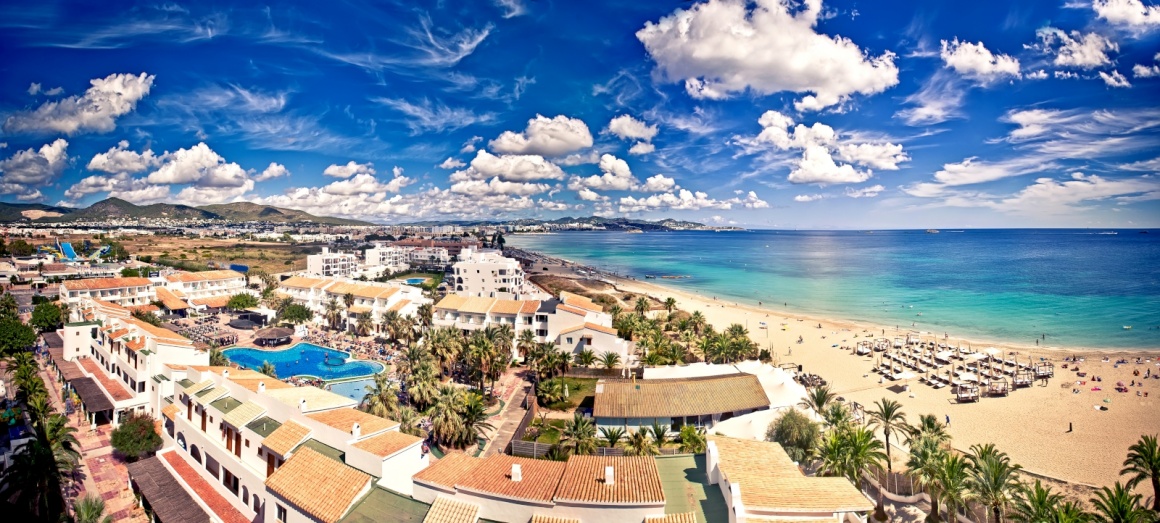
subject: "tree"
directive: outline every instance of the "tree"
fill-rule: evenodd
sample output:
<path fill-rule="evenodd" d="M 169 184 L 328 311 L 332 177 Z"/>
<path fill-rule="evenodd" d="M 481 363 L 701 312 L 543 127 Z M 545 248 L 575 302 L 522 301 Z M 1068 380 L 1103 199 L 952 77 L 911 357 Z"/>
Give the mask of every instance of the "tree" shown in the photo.
<path fill-rule="evenodd" d="M 256 307 L 259 305 L 259 299 L 254 295 L 247 293 L 239 293 L 230 297 L 226 305 L 226 308 L 237 311 L 244 310 Z"/>
<path fill-rule="evenodd" d="M 280 317 L 281 321 L 296 325 L 308 322 L 313 319 L 313 311 L 304 305 L 295 303 L 292 303 L 285 306 L 281 312 Z"/>
<path fill-rule="evenodd" d="M 601 354 L 600 360 L 605 369 L 611 370 L 620 364 L 621 358 L 619 354 L 611 351 L 606 351 Z"/>
<path fill-rule="evenodd" d="M 971 447 L 972 454 L 967 457 L 971 464 L 967 486 L 972 495 L 980 502 L 990 508 L 994 523 L 1000 523 L 1003 512 L 1020 489 L 1017 473 L 1021 468 L 1018 464 L 1011 464 L 1005 453 L 999 452 L 986 452 L 989 446 L 976 446 Z"/>
<path fill-rule="evenodd" d="M 215 347 L 210 349 L 209 356 L 209 364 L 212 366 L 230 366 L 230 360 L 221 349 Z"/>
<path fill-rule="evenodd" d="M 651 308 L 649 301 L 646 297 L 642 296 L 636 300 L 634 307 L 635 310 L 638 315 L 643 317 Z"/>
<path fill-rule="evenodd" d="M 131 316 L 135 318 L 154 326 L 160 327 L 162 323 L 161 319 L 151 312 L 141 309 L 132 311 Z"/>
<path fill-rule="evenodd" d="M 820 439 L 820 428 L 818 424 L 812 421 L 804 414 L 796 409 L 788 409 L 767 428 L 765 439 L 780 444 L 792 460 L 799 463 L 803 463 L 810 459 L 814 452 Z"/>
<path fill-rule="evenodd" d="M 905 413 L 902 412 L 902 405 L 894 400 L 883 398 L 873 404 L 875 408 L 868 413 L 870 418 L 884 433 L 888 473 L 892 473 L 890 442 L 891 435 L 895 433 L 904 432 L 907 427 Z"/>
<path fill-rule="evenodd" d="M 34 345 L 36 341 L 36 334 L 34 330 L 14 317 L 0 318 L 0 354 L 9 357 Z"/>
<path fill-rule="evenodd" d="M 18 318 L 18 305 L 14 297 L 9 293 L 5 293 L 0 299 L 0 318 Z"/>
<path fill-rule="evenodd" d="M 664 302 L 664 307 L 667 312 L 671 314 L 676 307 L 677 303 L 673 297 L 667 297 Z"/>
<path fill-rule="evenodd" d="M 150 455 L 157 451 L 162 446 L 162 440 L 155 430 L 152 418 L 143 414 L 131 413 L 111 434 L 110 443 L 115 450 L 125 456 L 130 461 L 135 461 L 141 457 Z"/>
<path fill-rule="evenodd" d="M 278 378 L 275 366 L 268 361 L 263 361 L 263 362 L 259 370 L 260 373 L 276 379 Z"/>
<path fill-rule="evenodd" d="M 460 440 L 459 435 L 464 427 L 461 415 L 465 401 L 463 390 L 449 385 L 445 385 L 440 388 L 438 398 L 435 402 L 431 412 L 432 434 L 436 440 L 442 443 L 455 445 Z"/>
<path fill-rule="evenodd" d="M 946 427 L 934 414 L 924 414 L 919 416 L 919 423 L 906 429 L 907 438 L 906 442 L 908 446 L 918 439 L 933 439 L 941 446 L 950 445 L 951 437 L 946 431 Z"/>
<path fill-rule="evenodd" d="M 1130 490 L 1145 480 L 1149 480 L 1153 491 L 1153 499 L 1152 510 L 1160 513 L 1160 449 L 1156 435 L 1143 435 L 1138 442 L 1129 447 L 1129 451 L 1126 459 L 1123 463 L 1124 468 L 1120 471 L 1120 475 L 1132 475 L 1127 484 Z"/>
<path fill-rule="evenodd" d="M 599 430 L 601 436 L 606 442 L 608 447 L 615 448 L 619 445 L 620 440 L 624 438 L 625 433 L 624 429 L 617 427 L 604 427 Z"/>
<path fill-rule="evenodd" d="M 373 326 L 373 320 L 370 312 L 362 312 L 356 315 L 355 324 L 355 331 L 358 336 L 366 336 L 370 334 Z"/>
<path fill-rule="evenodd" d="M 707 445 L 705 431 L 693 425 L 682 425 L 679 435 L 680 447 L 681 452 L 697 454 L 704 453 Z"/>
<path fill-rule="evenodd" d="M 668 441 L 669 426 L 661 424 L 655 421 L 654 421 L 650 428 L 653 438 L 658 448 L 663 448 Z"/>
<path fill-rule="evenodd" d="M 637 430 L 629 434 L 625 446 L 625 454 L 633 456 L 652 456 L 660 453 L 656 444 L 650 437 L 649 430 L 639 426 Z"/>
<path fill-rule="evenodd" d="M 935 438 L 921 438 L 910 441 L 909 455 L 906 465 L 910 476 L 916 486 L 927 491 L 931 500 L 930 522 L 940 522 L 939 507 L 940 499 L 938 477 L 939 471 L 948 452 Z"/>
<path fill-rule="evenodd" d="M 99 495 L 91 494 L 86 494 L 84 497 L 76 501 L 74 505 L 74 523 L 113 523 L 113 516 L 105 514 L 105 501 Z"/>
<path fill-rule="evenodd" d="M 592 366 L 596 360 L 596 354 L 590 349 L 585 348 L 575 356 L 575 361 L 577 364 L 586 368 Z"/>
<path fill-rule="evenodd" d="M 61 323 L 61 309 L 55 303 L 39 303 L 33 310 L 30 323 L 39 331 L 43 333 L 58 328 Z"/>
<path fill-rule="evenodd" d="M 398 397 L 399 389 L 394 383 L 390 381 L 386 372 L 381 372 L 374 375 L 373 384 L 365 386 L 366 393 L 363 398 L 361 408 L 366 412 L 384 418 L 390 418 L 396 415 L 399 409 Z"/>
<path fill-rule="evenodd" d="M 343 310 L 341 305 L 333 296 L 324 304 L 324 318 L 328 323 L 329 327 L 333 330 L 338 328 L 338 326 L 341 322 L 343 314 Z"/>
<path fill-rule="evenodd" d="M 1036 479 L 1034 485 L 1029 486 L 1025 485 L 1021 487 L 1014 501 L 1010 517 L 1013 521 L 1021 523 L 1037 523 L 1051 521 L 1057 507 L 1062 501 L 1062 496 L 1053 492 L 1050 488 L 1043 486 L 1040 480 Z"/>
<path fill-rule="evenodd" d="M 966 506 L 970 494 L 968 488 L 969 480 L 970 464 L 963 456 L 956 454 L 949 454 L 943 457 L 936 476 L 937 489 L 943 503 L 947 508 L 948 519 L 954 522 L 958 509 Z"/>
<path fill-rule="evenodd" d="M 591 419 L 584 417 L 581 413 L 575 412 L 573 419 L 566 423 L 564 429 L 561 434 L 561 444 L 573 454 L 580 455 L 586 455 L 595 453 L 596 445 L 596 428 Z"/>
<path fill-rule="evenodd" d="M 1152 513 L 1140 505 L 1141 495 L 1132 492 L 1131 486 L 1127 487 L 1117 481 L 1112 488 L 1104 487 L 1096 493 L 1096 497 L 1090 499 L 1095 509 L 1094 520 L 1100 523 L 1151 523 L 1154 518 Z"/>

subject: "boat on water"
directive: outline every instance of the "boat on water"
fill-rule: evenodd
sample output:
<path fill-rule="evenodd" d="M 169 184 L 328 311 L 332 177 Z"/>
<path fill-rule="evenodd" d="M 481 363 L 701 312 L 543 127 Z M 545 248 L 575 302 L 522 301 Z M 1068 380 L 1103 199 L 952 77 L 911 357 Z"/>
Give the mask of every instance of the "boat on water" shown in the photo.
<path fill-rule="evenodd" d="M 1124 328 L 1122 329 L 1127 330 L 1131 330 L 1133 326 L 1127 325 L 1122 327 Z"/>
<path fill-rule="evenodd" d="M 936 229 L 927 229 L 925 232 L 928 234 L 938 234 L 940 231 Z"/>

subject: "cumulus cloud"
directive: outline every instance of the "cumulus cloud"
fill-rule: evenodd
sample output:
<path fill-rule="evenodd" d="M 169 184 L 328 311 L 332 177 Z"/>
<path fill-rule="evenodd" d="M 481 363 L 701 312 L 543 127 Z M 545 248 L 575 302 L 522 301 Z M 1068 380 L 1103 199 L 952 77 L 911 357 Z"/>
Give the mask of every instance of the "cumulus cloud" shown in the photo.
<path fill-rule="evenodd" d="M 224 203 L 241 200 L 243 195 L 254 189 L 254 180 L 245 180 L 241 185 L 230 187 L 186 186 L 176 196 L 177 201 L 187 205 L 206 205 Z"/>
<path fill-rule="evenodd" d="M 288 190 L 282 194 L 250 199 L 255 203 L 300 209 L 315 214 L 379 222 L 386 220 L 399 219 L 407 220 L 445 218 L 463 219 L 467 218 L 490 219 L 536 208 L 536 201 L 526 196 L 514 196 L 503 194 L 460 194 L 447 189 L 432 187 L 415 193 L 390 195 L 384 192 L 368 194 L 340 195 L 326 193 L 317 187 L 296 187 Z"/>
<path fill-rule="evenodd" d="M 1020 77 L 1020 64 L 1018 59 L 1005 54 L 994 54 L 981 43 L 961 42 L 956 38 L 949 42 L 942 39 L 940 55 L 946 66 L 965 76 L 976 80 L 982 83 L 988 83 L 1008 77 Z"/>
<path fill-rule="evenodd" d="M 543 209 L 550 211 L 566 211 L 570 209 L 570 207 L 567 203 L 563 202 L 542 199 L 537 201 L 538 206 Z"/>
<path fill-rule="evenodd" d="M 91 171 L 99 171 L 109 173 L 137 173 L 159 165 L 161 158 L 157 157 L 152 150 L 147 149 L 140 153 L 128 149 L 129 141 L 122 140 L 114 147 L 103 153 L 96 154 L 87 165 L 87 169 Z"/>
<path fill-rule="evenodd" d="M 55 96 L 63 93 L 63 87 L 58 87 L 47 89 L 43 89 L 40 83 L 31 83 L 29 89 L 27 90 L 28 94 L 34 96 L 40 94 L 48 96 Z"/>
<path fill-rule="evenodd" d="M 666 192 L 675 188 L 676 184 L 673 178 L 664 176 L 663 174 L 658 174 L 651 177 L 647 178 L 643 186 L 641 186 L 641 190 L 648 192 Z"/>
<path fill-rule="evenodd" d="M 818 110 L 838 104 L 856 93 L 869 95 L 879 93 L 898 83 L 898 69 L 894 63 L 895 54 L 888 51 L 874 57 L 846 37 L 821 34 L 816 29 L 822 10 L 822 0 L 806 0 L 800 7 L 775 0 L 757 0 L 754 5 L 738 0 L 711 0 L 680 10 L 655 22 L 648 22 L 635 34 L 657 65 L 659 75 L 673 81 L 683 81 L 688 94 L 695 98 L 724 99 L 748 90 L 763 95 L 786 91 L 810 94 L 795 102 L 797 111 Z"/>
<path fill-rule="evenodd" d="M 649 125 L 642 121 L 637 119 L 630 115 L 625 114 L 617 116 L 611 120 L 606 130 L 621 139 L 626 140 L 631 140 L 650 141 L 658 134 L 658 125 Z"/>
<path fill-rule="evenodd" d="M 1085 34 L 1078 31 L 1067 32 L 1053 27 L 1043 27 L 1036 32 L 1041 44 L 1029 46 L 1034 49 L 1054 55 L 1053 63 L 1058 66 L 1073 67 L 1085 69 L 1089 69 L 1112 64 L 1108 52 L 1118 52 L 1119 48 L 1117 44 L 1106 38 L 1096 33 L 1089 33 Z"/>
<path fill-rule="evenodd" d="M 450 189 L 454 193 L 473 196 L 490 196 L 501 195 L 530 196 L 548 191 L 551 187 L 544 183 L 515 182 L 503 181 L 498 176 L 489 180 L 466 180 L 455 182 Z"/>
<path fill-rule="evenodd" d="M 988 204 L 995 209 L 1014 213 L 1055 214 L 1073 213 L 1086 202 L 1114 199 L 1121 204 L 1150 200 L 1160 199 L 1160 179 L 1147 175 L 1138 177 L 1119 179 L 1109 179 L 1095 175 L 1086 175 L 1078 172 L 1072 174 L 1069 180 L 1061 181 L 1051 178 L 1039 178 L 1031 185 L 1010 197 Z"/>
<path fill-rule="evenodd" d="M 450 170 L 457 169 L 467 166 L 464 162 L 456 158 L 452 157 L 449 157 L 437 166 L 441 168 Z"/>
<path fill-rule="evenodd" d="M 381 183 L 372 173 L 362 173 L 345 180 L 335 181 L 323 187 L 322 192 L 334 195 L 347 195 L 385 193 L 397 193 L 404 187 L 414 182 L 401 174 L 397 175 L 388 183 Z"/>
<path fill-rule="evenodd" d="M 517 154 L 526 154 L 546 156 L 560 156 L 593 146 L 593 138 L 587 126 L 582 120 L 560 115 L 553 118 L 548 118 L 538 114 L 529 120 L 526 130 L 520 133 L 506 131 L 489 143 L 490 148 L 498 153 Z"/>
<path fill-rule="evenodd" d="M 107 132 L 115 130 L 117 118 L 134 110 L 138 101 L 148 95 L 155 77 L 144 73 L 136 76 L 131 74 L 113 74 L 101 79 L 90 80 L 92 86 L 82 95 L 69 97 L 56 101 L 46 102 L 35 110 L 16 112 L 5 121 L 3 128 L 7 133 L 63 133 L 69 135 L 85 132 Z"/>
<path fill-rule="evenodd" d="M 497 177 L 504 181 L 511 181 L 522 182 L 546 179 L 552 179 L 559 180 L 564 178 L 564 173 L 558 166 L 538 155 L 494 155 L 481 149 L 466 170 L 457 171 L 449 177 L 452 182 L 471 180 L 485 180 Z"/>
<path fill-rule="evenodd" d="M 344 165 L 333 164 L 329 166 L 324 170 L 323 175 L 328 176 L 342 178 L 348 178 L 355 175 L 364 174 L 374 175 L 376 172 L 373 167 L 373 163 L 360 164 L 352 160 Z"/>
<path fill-rule="evenodd" d="M 674 193 L 659 193 L 640 198 L 630 196 L 620 198 L 618 207 L 620 213 L 671 210 L 730 209 L 740 207 L 750 209 L 768 208 L 768 203 L 758 197 L 755 192 L 750 191 L 743 197 L 736 197 L 725 200 L 718 200 L 709 197 L 707 193 L 690 191 L 686 189 L 681 189 Z"/>
<path fill-rule="evenodd" d="M 42 199 L 43 195 L 39 189 L 48 185 L 60 176 L 69 161 L 67 153 L 68 141 L 59 138 L 37 149 L 30 148 L 18 151 L 10 157 L 0 161 L 0 194 L 15 195 L 18 200 L 29 201 Z"/>
<path fill-rule="evenodd" d="M 810 146 L 805 149 L 796 169 L 792 171 L 786 179 L 792 183 L 801 184 L 818 184 L 822 185 L 852 183 L 858 183 L 868 180 L 872 175 L 872 170 L 858 170 L 849 164 L 837 164 L 828 150 L 820 146 Z"/>
<path fill-rule="evenodd" d="M 845 195 L 852 198 L 871 198 L 875 197 L 885 189 L 883 185 L 875 185 L 873 186 L 856 189 L 849 187 L 845 188 Z"/>
<path fill-rule="evenodd" d="M 480 136 L 473 136 L 465 142 L 461 148 L 460 153 L 466 154 L 467 153 L 475 152 L 477 144 L 484 139 Z"/>
<path fill-rule="evenodd" d="M 1114 25 L 1122 26 L 1135 31 L 1146 31 L 1160 27 L 1160 6 L 1152 5 L 1146 6 L 1141 0 L 1096 0 L 1091 4 L 1098 17 L 1105 20 Z"/>
<path fill-rule="evenodd" d="M 840 144 L 837 148 L 837 156 L 842 160 L 884 170 L 899 170 L 898 164 L 909 160 L 909 156 L 904 152 L 902 144 L 884 143 L 859 143 L 857 144 Z"/>
<path fill-rule="evenodd" d="M 633 176 L 630 168 L 625 161 L 610 154 L 606 154 L 601 157 L 598 167 L 603 174 L 586 177 L 573 177 L 569 182 L 569 189 L 578 190 L 585 187 L 600 190 L 630 190 L 636 188 L 640 182 Z"/>
<path fill-rule="evenodd" d="M 1160 65 L 1154 65 L 1148 66 L 1140 64 L 1136 64 L 1133 68 L 1133 76 L 1137 78 L 1146 78 L 1160 76 Z"/>
<path fill-rule="evenodd" d="M 1047 72 L 1041 69 L 1027 74 L 1025 77 L 1030 80 L 1042 80 L 1048 78 Z"/>
<path fill-rule="evenodd" d="M 134 178 L 130 174 L 122 172 L 110 175 L 94 175 L 83 178 L 65 191 L 64 196 L 74 204 L 81 198 L 89 194 L 108 193 L 108 197 L 118 198 L 138 204 L 146 204 L 162 202 L 168 200 L 170 196 L 170 190 L 168 185 L 158 185 L 150 184 L 141 178 Z"/>
<path fill-rule="evenodd" d="M 797 195 L 793 198 L 795 202 L 806 203 L 816 201 L 823 199 L 828 198 L 828 196 L 823 194 L 814 194 L 810 195 Z"/>
<path fill-rule="evenodd" d="M 598 151 L 593 150 L 586 153 L 575 153 L 562 158 L 555 159 L 554 163 L 561 166 L 573 166 L 587 164 L 594 164 L 599 163 L 601 155 Z"/>
<path fill-rule="evenodd" d="M 1098 73 L 1100 77 L 1105 83 L 1107 85 L 1111 87 L 1122 88 L 1127 88 L 1132 86 L 1128 81 L 1120 72 L 1113 70 L 1110 74 L 1100 70 Z"/>
<path fill-rule="evenodd" d="M 655 147 L 652 143 L 646 142 L 638 142 L 629 149 L 628 153 L 631 155 L 641 155 L 650 153 L 655 151 Z"/>
<path fill-rule="evenodd" d="M 596 201 L 607 200 L 607 197 L 601 195 L 590 189 L 586 188 L 582 188 L 577 191 L 577 195 L 581 200 L 588 201 Z"/>
<path fill-rule="evenodd" d="M 265 169 L 254 178 L 254 181 L 259 182 L 265 181 L 281 177 L 289 176 L 291 174 L 284 165 L 278 163 L 272 162 Z"/>
<path fill-rule="evenodd" d="M 247 172 L 237 164 L 227 161 L 203 143 L 199 143 L 188 149 L 180 149 L 173 153 L 166 153 L 163 162 L 159 168 L 148 175 L 147 182 L 153 184 L 176 184 L 197 183 L 200 187 L 235 188 L 245 185 L 248 180 Z"/>

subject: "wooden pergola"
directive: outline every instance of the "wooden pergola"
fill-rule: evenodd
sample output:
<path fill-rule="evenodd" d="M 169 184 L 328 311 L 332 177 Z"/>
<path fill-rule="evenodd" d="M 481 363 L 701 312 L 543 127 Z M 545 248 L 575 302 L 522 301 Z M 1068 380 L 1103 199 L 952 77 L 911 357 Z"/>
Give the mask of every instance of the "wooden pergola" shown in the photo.
<path fill-rule="evenodd" d="M 977 402 L 980 398 L 979 386 L 972 383 L 965 383 L 958 386 L 956 393 L 957 401 L 961 403 L 966 402 Z"/>

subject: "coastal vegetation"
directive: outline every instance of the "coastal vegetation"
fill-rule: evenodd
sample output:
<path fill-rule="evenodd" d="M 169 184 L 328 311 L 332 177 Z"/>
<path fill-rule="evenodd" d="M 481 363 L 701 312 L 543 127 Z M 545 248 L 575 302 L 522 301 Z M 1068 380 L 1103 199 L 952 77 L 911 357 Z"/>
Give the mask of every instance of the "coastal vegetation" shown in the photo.
<path fill-rule="evenodd" d="M 110 437 L 110 445 L 129 461 L 135 461 L 140 458 L 149 456 L 159 450 L 163 443 L 160 435 L 155 431 L 153 419 L 149 415 L 135 412 L 130 414 L 122 420 L 120 426 L 113 430 Z"/>

